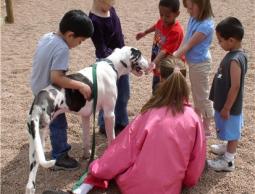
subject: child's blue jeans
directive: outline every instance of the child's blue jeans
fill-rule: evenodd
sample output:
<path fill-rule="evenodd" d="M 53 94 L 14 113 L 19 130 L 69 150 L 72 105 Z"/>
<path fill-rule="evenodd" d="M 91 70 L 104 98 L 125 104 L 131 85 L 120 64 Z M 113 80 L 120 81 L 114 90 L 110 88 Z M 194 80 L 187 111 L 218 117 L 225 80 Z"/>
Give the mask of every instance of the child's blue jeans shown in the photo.
<path fill-rule="evenodd" d="M 130 75 L 122 75 L 117 82 L 118 94 L 118 95 L 115 108 L 115 126 L 119 125 L 122 126 L 126 126 L 128 123 L 128 115 L 127 108 L 128 102 L 130 95 L 129 76 Z M 101 129 L 103 129 L 105 128 L 104 123 L 103 112 L 102 109 L 99 113 L 98 118 L 98 124 Z"/>
<path fill-rule="evenodd" d="M 53 159 L 57 159 L 59 156 L 68 151 L 72 148 L 71 147 L 67 142 L 67 129 L 68 127 L 66 117 L 64 113 L 63 113 L 59 115 L 58 115 L 51 123 L 49 127 L 50 129 L 50 135 L 52 150 L 52 157 Z"/>

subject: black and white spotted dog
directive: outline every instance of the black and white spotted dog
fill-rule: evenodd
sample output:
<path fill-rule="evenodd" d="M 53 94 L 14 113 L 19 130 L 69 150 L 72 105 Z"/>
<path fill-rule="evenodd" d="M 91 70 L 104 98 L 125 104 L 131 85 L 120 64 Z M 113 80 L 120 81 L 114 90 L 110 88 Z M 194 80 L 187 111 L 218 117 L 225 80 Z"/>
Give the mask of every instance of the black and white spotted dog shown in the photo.
<path fill-rule="evenodd" d="M 29 179 L 26 188 L 26 194 L 35 194 L 35 183 L 36 175 L 39 164 L 44 167 L 47 168 L 51 167 L 55 165 L 55 160 L 50 160 L 48 161 L 45 159 L 44 148 L 45 141 L 44 128 L 48 127 L 49 123 L 59 114 L 65 112 L 74 112 L 82 116 L 83 140 L 84 157 L 89 157 L 90 139 L 89 140 L 90 116 L 93 111 L 93 96 L 91 101 L 86 101 L 78 90 L 60 88 L 50 85 L 42 90 L 35 98 L 29 113 L 28 122 L 27 121 L 29 136 L 29 154 L 30 170 Z M 108 142 L 109 143 L 115 138 L 114 127 L 115 119 L 114 110 L 117 97 L 117 88 L 116 84 L 117 80 L 120 76 L 131 72 L 140 77 L 148 68 L 148 63 L 139 50 L 131 47 L 126 46 L 120 49 L 115 49 L 111 55 L 105 59 L 97 62 L 97 81 L 98 93 L 96 111 L 103 109 L 106 130 Z M 67 77 L 89 84 L 93 90 L 92 67 L 87 67 L 74 74 L 69 75 Z"/>

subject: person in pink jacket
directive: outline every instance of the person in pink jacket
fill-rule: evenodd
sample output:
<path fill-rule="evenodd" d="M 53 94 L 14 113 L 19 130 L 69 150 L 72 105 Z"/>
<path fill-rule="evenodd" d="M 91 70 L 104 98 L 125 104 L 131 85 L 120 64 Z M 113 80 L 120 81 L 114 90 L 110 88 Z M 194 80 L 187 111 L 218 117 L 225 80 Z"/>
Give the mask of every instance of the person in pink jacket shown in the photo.
<path fill-rule="evenodd" d="M 76 194 L 85 194 L 94 187 L 107 188 L 109 180 L 115 179 L 118 186 L 122 194 L 143 194 L 147 193 L 154 194 L 177 194 L 181 192 L 183 187 L 193 187 L 198 181 L 204 168 L 206 147 L 204 131 L 199 117 L 188 103 L 189 95 L 189 90 L 185 79 L 186 71 L 185 66 L 180 60 L 167 57 L 160 62 L 161 82 L 154 96 L 143 106 L 139 115 L 122 131 L 105 151 L 101 157 L 92 162 L 89 168 L 88 175 L 81 186 L 72 192 Z"/>

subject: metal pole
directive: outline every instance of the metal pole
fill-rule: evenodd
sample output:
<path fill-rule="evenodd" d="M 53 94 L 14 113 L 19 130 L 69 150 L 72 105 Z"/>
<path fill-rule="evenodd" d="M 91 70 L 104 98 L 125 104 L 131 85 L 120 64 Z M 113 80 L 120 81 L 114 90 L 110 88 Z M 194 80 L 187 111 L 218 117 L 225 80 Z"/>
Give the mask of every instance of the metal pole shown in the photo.
<path fill-rule="evenodd" d="M 13 9 L 12 6 L 12 0 L 5 0 L 6 6 L 6 10 L 7 14 L 6 18 L 6 22 L 10 23 L 14 23 Z"/>

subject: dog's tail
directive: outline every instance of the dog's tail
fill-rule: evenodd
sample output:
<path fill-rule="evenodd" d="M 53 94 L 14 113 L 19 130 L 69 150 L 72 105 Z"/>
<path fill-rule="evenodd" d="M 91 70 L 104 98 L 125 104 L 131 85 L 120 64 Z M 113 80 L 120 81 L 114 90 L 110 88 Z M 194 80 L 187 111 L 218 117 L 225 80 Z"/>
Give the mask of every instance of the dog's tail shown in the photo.
<path fill-rule="evenodd" d="M 56 161 L 54 160 L 46 161 L 44 150 L 43 146 L 44 144 L 41 139 L 39 130 L 42 118 L 44 115 L 44 111 L 43 111 L 36 106 L 33 106 L 33 110 L 30 112 L 28 121 L 27 126 L 28 124 L 28 131 L 31 136 L 30 141 L 30 150 L 32 150 L 34 151 L 30 157 L 33 160 L 31 161 L 35 161 L 35 156 L 39 164 L 45 168 L 48 168 L 54 166 Z"/>

